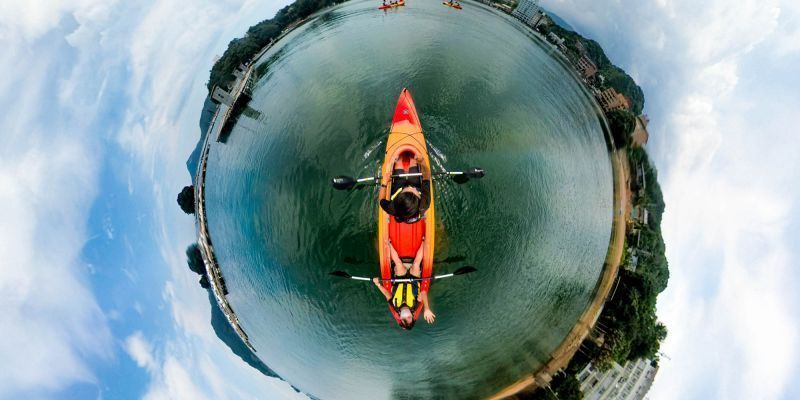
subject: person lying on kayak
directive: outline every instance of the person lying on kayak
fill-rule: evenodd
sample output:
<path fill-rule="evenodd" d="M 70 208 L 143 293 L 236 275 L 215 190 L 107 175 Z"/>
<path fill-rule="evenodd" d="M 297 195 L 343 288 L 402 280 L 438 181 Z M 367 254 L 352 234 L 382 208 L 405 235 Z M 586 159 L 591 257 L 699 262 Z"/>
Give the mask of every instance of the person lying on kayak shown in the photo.
<path fill-rule="evenodd" d="M 420 292 L 420 281 L 406 282 L 393 282 L 391 293 L 386 289 L 378 278 L 373 278 L 373 282 L 400 317 L 399 323 L 402 328 L 408 330 L 412 328 L 415 322 L 414 315 L 418 307 L 422 306 L 425 320 L 430 324 L 434 323 L 435 315 L 430 308 L 427 291 Z M 390 255 L 394 265 L 393 279 L 421 278 L 421 267 L 425 245 L 425 240 L 423 237 L 422 242 L 412 263 L 404 263 L 389 241 L 388 244 Z"/>
<path fill-rule="evenodd" d="M 413 223 L 422 219 L 430 204 L 430 180 L 423 180 L 421 176 L 413 176 L 411 177 L 398 177 L 392 179 L 391 188 L 391 200 L 385 200 L 385 193 L 386 187 L 382 185 L 379 195 L 381 208 L 388 214 L 393 215 L 397 222 L 404 223 Z M 395 175 L 407 173 L 421 173 L 422 159 L 420 158 L 415 159 L 411 158 L 408 171 L 404 169 L 402 160 L 396 160 L 392 174 Z"/>

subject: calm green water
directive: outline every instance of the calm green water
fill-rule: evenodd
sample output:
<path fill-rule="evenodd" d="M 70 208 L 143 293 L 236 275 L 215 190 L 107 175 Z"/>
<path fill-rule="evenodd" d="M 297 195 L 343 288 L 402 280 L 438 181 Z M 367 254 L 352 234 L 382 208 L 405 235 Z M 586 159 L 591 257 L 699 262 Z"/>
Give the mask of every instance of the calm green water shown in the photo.
<path fill-rule="evenodd" d="M 517 22 L 472 2 L 459 12 L 434 1 L 410 0 L 405 8 L 384 13 L 375 9 L 376 2 L 351 2 L 324 13 L 292 33 L 262 59 L 261 76 L 250 105 L 255 111 L 241 117 L 226 144 L 213 143 L 208 164 L 207 201 L 210 232 L 230 293 L 229 299 L 261 360 L 302 391 L 323 399 L 442 398 L 478 398 L 495 392 L 540 366 L 563 339 L 591 298 L 607 251 L 612 215 L 612 176 L 602 131 L 588 98 L 571 75 Z M 340 174 L 369 176 L 379 168 L 393 108 L 402 87 L 410 87 L 436 164 L 454 170 L 478 164 L 488 171 L 485 179 L 462 186 L 451 182 L 436 182 L 438 273 L 469 264 L 480 269 L 476 273 L 435 283 L 429 295 L 438 319 L 433 326 L 420 321 L 410 333 L 397 328 L 380 293 L 370 284 L 329 277 L 330 270 L 344 269 L 355 275 L 377 275 L 376 188 L 341 193 L 329 187 L 329 177 Z"/>

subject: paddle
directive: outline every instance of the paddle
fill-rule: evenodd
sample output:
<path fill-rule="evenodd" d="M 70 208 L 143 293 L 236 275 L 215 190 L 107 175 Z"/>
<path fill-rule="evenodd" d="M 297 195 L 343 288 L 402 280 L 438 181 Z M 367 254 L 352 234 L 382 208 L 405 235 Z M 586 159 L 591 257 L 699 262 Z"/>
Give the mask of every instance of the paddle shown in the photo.
<path fill-rule="evenodd" d="M 433 178 L 448 177 L 452 177 L 455 182 L 460 184 L 464 183 L 470 179 L 479 179 L 485 176 L 485 171 L 479 167 L 472 167 L 464 171 L 450 171 L 440 172 L 432 174 Z M 381 178 L 380 176 L 361 178 L 357 179 L 349 176 L 335 176 L 331 182 L 334 188 L 338 190 L 348 190 L 353 188 L 356 184 L 363 183 L 379 183 Z M 392 178 L 422 176 L 422 173 L 405 173 L 392 175 Z"/>
<path fill-rule="evenodd" d="M 399 282 L 410 282 L 428 280 L 433 280 L 447 278 L 458 275 L 462 275 L 477 271 L 477 269 L 471 266 L 465 266 L 458 269 L 452 273 L 423 278 L 380 279 L 380 281 L 387 281 L 396 283 Z M 353 276 L 346 272 L 337 270 L 329 273 L 331 275 L 349 279 L 365 281 L 372 281 L 372 278 L 365 277 Z"/>

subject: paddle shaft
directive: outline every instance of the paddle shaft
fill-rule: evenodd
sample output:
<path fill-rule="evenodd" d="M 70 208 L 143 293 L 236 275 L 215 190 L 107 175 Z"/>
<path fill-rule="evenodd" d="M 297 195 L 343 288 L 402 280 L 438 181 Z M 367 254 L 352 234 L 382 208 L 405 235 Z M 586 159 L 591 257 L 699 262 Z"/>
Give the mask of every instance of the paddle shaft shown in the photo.
<path fill-rule="evenodd" d="M 408 283 L 418 281 L 428 280 L 432 280 L 446 278 L 454 276 L 453 272 L 448 274 L 439 275 L 425 278 L 401 278 L 383 279 L 379 280 L 383 282 L 404 283 Z M 372 278 L 355 276 L 351 276 L 350 279 L 365 281 L 372 281 Z"/>
<path fill-rule="evenodd" d="M 452 176 L 465 174 L 461 171 L 447 171 L 434 173 L 433 172 L 432 176 L 441 176 L 450 175 Z M 396 174 L 390 176 L 393 178 L 402 178 L 409 177 L 422 176 L 422 173 L 404 173 L 400 174 Z M 360 183 L 374 181 L 381 178 L 379 176 L 375 176 L 373 177 L 369 177 L 356 179 L 356 182 Z"/>

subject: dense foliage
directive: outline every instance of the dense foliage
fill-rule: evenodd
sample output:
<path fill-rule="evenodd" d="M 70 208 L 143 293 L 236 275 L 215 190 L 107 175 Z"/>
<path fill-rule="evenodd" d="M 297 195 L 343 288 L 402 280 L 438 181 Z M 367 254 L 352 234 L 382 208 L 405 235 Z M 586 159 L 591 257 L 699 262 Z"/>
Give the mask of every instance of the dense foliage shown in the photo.
<path fill-rule="evenodd" d="M 519 400 L 583 400 L 583 394 L 580 389 L 580 385 L 574 374 L 570 373 L 559 373 L 554 376 L 548 388 L 535 391 L 532 395 L 518 395 Z"/>
<path fill-rule="evenodd" d="M 188 266 L 191 271 L 199 275 L 206 275 L 206 269 L 199 246 L 196 242 L 187 247 L 186 251 L 187 261 Z"/>
<path fill-rule="evenodd" d="M 182 210 L 187 214 L 194 214 L 195 210 L 194 191 L 194 186 L 185 186 L 182 190 L 177 197 L 177 202 Z"/>
<path fill-rule="evenodd" d="M 619 283 L 614 297 L 607 302 L 600 318 L 600 322 L 607 332 L 602 345 L 597 348 L 593 362 L 595 366 L 601 369 L 610 365 L 613 360 L 622 365 L 627 361 L 643 358 L 656 359 L 660 343 L 666 336 L 667 332 L 665 326 L 658 321 L 655 313 L 656 299 L 658 292 L 653 281 L 646 273 L 621 270 L 619 274 Z"/>
<path fill-rule="evenodd" d="M 196 242 L 186 248 L 187 263 L 191 271 L 199 275 L 200 275 L 199 283 L 202 288 L 208 289 L 210 286 L 206 269 L 199 246 Z"/>
<path fill-rule="evenodd" d="M 342 2 L 346 0 L 297 0 L 292 4 L 283 8 L 271 19 L 264 20 L 248 29 L 245 37 L 232 40 L 219 60 L 213 65 L 207 87 L 209 92 L 216 86 L 227 88 L 234 79 L 233 71 L 240 65 L 251 61 L 252 57 L 273 40 L 278 38 L 288 26 L 302 20 L 320 9 Z"/>
<path fill-rule="evenodd" d="M 582 55 L 581 47 L 598 68 L 598 73 L 605 77 L 600 89 L 611 87 L 626 96 L 632 103 L 631 111 L 636 115 L 642 114 L 645 99 L 642 90 L 626 72 L 611 63 L 601 47 L 596 41 L 584 38 L 580 34 L 559 26 L 548 17 L 548 23 L 541 25 L 539 29 L 545 34 L 552 32 L 565 40 L 564 44 L 568 51 L 568 58 L 577 59 Z"/>
<path fill-rule="evenodd" d="M 648 225 L 640 227 L 641 239 L 638 247 L 640 251 L 638 271 L 642 273 L 652 280 L 658 293 L 666 288 L 669 276 L 668 265 L 665 253 L 665 247 L 661 231 L 661 223 L 665 205 L 662 192 L 657 179 L 657 172 L 651 163 L 645 150 L 641 148 L 628 148 L 628 156 L 633 170 L 638 165 L 642 165 L 646 184 L 642 195 L 637 197 L 636 204 L 643 206 L 649 211 Z"/>
<path fill-rule="evenodd" d="M 665 247 L 660 227 L 661 219 L 665 207 L 661 190 L 657 180 L 657 172 L 650 162 L 645 150 L 640 148 L 629 148 L 628 152 L 632 172 L 640 164 L 643 169 L 646 183 L 635 201 L 637 205 L 645 207 L 649 213 L 648 224 L 638 227 L 641 237 L 635 246 L 638 257 L 638 264 L 635 272 L 623 269 L 619 273 L 619 280 L 612 297 L 606 303 L 598 324 L 604 333 L 601 345 L 587 340 L 591 362 L 598 368 L 602 369 L 610 366 L 614 361 L 622 365 L 627 361 L 643 358 L 658 360 L 657 355 L 661 341 L 666 337 L 667 328 L 656 319 L 656 301 L 658 294 L 666 288 L 669 277 L 668 265 L 665 253 Z M 629 238 L 629 243 L 633 242 L 633 238 Z"/>
<path fill-rule="evenodd" d="M 623 148 L 629 144 L 631 135 L 636 125 L 635 116 L 630 111 L 624 110 L 613 110 L 606 113 L 606 117 L 612 137 L 617 148 Z"/>

